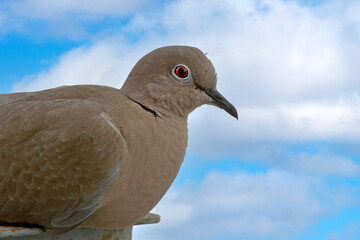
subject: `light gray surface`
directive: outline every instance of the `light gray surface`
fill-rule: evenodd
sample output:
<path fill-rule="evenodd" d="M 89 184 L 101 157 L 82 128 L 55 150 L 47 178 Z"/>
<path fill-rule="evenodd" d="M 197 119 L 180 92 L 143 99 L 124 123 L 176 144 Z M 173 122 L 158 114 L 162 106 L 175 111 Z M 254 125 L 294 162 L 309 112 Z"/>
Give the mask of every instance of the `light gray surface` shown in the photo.
<path fill-rule="evenodd" d="M 99 229 L 78 229 L 74 230 L 61 234 L 45 234 L 42 230 L 35 228 L 8 227 L 2 227 L 0 231 L 0 238 L 6 240 L 14 239 L 15 240 L 28 240 L 32 239 L 37 240 L 81 240 L 89 239 L 94 240 L 100 240 L 105 239 L 110 240 L 114 239 L 119 240 L 130 240 L 132 233 L 132 226 L 119 230 L 113 230 L 111 231 Z"/>
<path fill-rule="evenodd" d="M 101 240 L 105 239 L 108 240 L 132 240 L 132 226 L 123 229 L 117 230 L 88 229 L 87 228 L 81 229 L 77 229 L 61 234 L 46 234 L 42 229 L 36 228 L 14 227 L 10 227 L 0 226 L 0 239 L 4 240 L 8 240 L 12 239 L 17 240 L 28 240 L 32 239 L 37 240 L 83 240 L 87 239 L 96 240 Z M 160 220 L 160 215 L 150 213 L 134 225 L 151 224 L 158 223 Z"/>

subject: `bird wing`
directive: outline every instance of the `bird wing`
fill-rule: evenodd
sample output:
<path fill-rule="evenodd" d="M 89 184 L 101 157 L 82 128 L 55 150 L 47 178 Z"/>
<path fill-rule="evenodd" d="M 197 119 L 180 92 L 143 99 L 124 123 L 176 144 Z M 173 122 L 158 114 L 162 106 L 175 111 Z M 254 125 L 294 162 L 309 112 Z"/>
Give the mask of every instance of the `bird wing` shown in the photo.
<path fill-rule="evenodd" d="M 120 130 L 101 106 L 96 103 L 86 100 L 63 100 L 39 101 L 16 101 L 0 105 L 0 221 L 11 222 L 17 222 L 41 225 L 52 231 L 65 231 L 75 227 L 92 215 L 100 205 L 101 194 L 105 188 L 115 180 L 127 152 L 126 142 Z"/>
<path fill-rule="evenodd" d="M 23 92 L 19 93 L 5 94 L 0 94 L 0 104 L 8 103 L 9 102 L 25 97 L 33 95 L 35 93 L 29 92 Z"/>

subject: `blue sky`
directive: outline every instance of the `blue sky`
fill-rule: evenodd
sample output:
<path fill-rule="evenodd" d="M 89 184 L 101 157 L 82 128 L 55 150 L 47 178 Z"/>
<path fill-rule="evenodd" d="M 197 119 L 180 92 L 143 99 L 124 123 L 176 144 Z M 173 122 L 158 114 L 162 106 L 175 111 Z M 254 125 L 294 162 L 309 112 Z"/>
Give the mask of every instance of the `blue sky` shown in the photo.
<path fill-rule="evenodd" d="M 359 82 L 360 70 L 360 1 L 318 1 L 248 0 L 234 1 L 200 0 L 154 1 L 135 0 L 71 1 L 22 0 L 10 1 L 0 1 L 0 91 L 4 93 L 39 90 L 64 85 L 87 84 L 101 84 L 119 88 L 138 59 L 157 47 L 176 44 L 197 46 L 208 54 L 218 72 L 218 88 L 238 109 L 240 121 L 235 121 L 223 111 L 210 106 L 200 107 L 189 116 L 189 144 L 182 168 L 171 189 L 153 211 L 162 215 L 162 222 L 156 225 L 134 227 L 134 239 L 215 239 L 244 240 L 251 239 L 274 240 L 282 239 L 327 240 L 360 239 L 360 147 L 360 86 Z"/>

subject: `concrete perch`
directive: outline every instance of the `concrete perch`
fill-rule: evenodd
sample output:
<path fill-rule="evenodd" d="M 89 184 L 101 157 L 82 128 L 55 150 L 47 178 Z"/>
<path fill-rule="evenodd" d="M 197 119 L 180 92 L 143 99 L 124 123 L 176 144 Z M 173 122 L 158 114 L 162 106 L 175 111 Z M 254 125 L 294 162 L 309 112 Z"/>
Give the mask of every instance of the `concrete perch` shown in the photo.
<path fill-rule="evenodd" d="M 59 234 L 49 234 L 45 233 L 42 229 L 38 228 L 12 227 L 10 226 L 0 226 L 0 240 L 27 240 L 31 239 L 36 240 L 83 240 L 87 239 L 96 240 L 132 240 L 132 226 L 117 230 L 108 230 L 98 229 L 82 228 L 73 230 L 65 233 Z M 134 225 L 153 224 L 160 222 L 160 216 L 157 214 L 149 213 L 143 218 Z"/>

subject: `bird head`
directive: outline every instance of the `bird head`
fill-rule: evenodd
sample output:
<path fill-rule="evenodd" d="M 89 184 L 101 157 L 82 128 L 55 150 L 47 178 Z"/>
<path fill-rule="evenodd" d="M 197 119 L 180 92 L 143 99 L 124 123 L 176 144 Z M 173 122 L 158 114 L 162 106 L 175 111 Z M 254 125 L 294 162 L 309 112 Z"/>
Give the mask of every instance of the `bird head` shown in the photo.
<path fill-rule="evenodd" d="M 176 114 L 185 117 L 196 108 L 204 104 L 208 104 L 216 106 L 223 109 L 235 118 L 239 118 L 237 112 L 234 106 L 223 97 L 216 89 L 217 77 L 215 69 L 213 65 L 203 52 L 196 48 L 185 46 L 169 46 L 156 49 L 149 53 L 139 60 L 130 73 L 121 90 L 123 94 L 140 103 L 164 114 Z"/>

